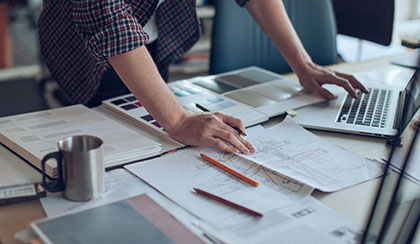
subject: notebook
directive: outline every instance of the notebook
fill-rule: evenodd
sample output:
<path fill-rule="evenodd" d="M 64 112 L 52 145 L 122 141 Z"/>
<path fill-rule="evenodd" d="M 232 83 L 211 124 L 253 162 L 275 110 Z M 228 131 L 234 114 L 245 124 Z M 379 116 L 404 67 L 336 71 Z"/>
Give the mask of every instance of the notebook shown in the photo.
<path fill-rule="evenodd" d="M 41 170 L 41 159 L 47 154 L 58 150 L 57 143 L 60 140 L 69 136 L 78 135 L 92 135 L 100 137 L 104 142 L 103 148 L 104 158 L 104 164 L 106 168 L 131 162 L 155 155 L 160 154 L 161 150 L 160 144 L 113 121 L 94 111 L 82 105 L 74 105 L 60 108 L 5 117 L 0 118 L 0 142 L 37 168 Z M 46 173 L 52 177 L 57 177 L 57 169 L 55 161 L 47 161 L 46 168 Z"/>
<path fill-rule="evenodd" d="M 200 244 L 205 242 L 192 232 L 162 207 L 146 194 L 141 194 L 130 198 L 79 212 L 68 214 L 31 223 L 31 227 L 45 243 L 58 243 L 63 244 L 84 243 L 88 244 L 93 243 L 121 243 L 150 243 L 173 244 L 184 244 L 195 243 Z"/>

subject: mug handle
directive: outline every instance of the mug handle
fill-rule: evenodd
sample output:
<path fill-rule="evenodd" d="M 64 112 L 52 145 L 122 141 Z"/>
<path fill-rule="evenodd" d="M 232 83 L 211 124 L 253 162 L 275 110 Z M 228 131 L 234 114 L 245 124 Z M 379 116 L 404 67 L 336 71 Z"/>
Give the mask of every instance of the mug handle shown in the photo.
<path fill-rule="evenodd" d="M 44 156 L 41 163 L 42 169 L 42 184 L 45 189 L 50 192 L 56 192 L 63 191 L 64 189 L 64 185 L 62 169 L 62 155 L 61 153 L 57 151 L 57 152 L 48 153 L 48 154 Z M 45 172 L 45 164 L 47 160 L 51 159 L 52 158 L 56 159 L 57 163 L 58 171 L 58 177 L 57 179 L 48 181 L 46 180 L 47 176 Z"/>

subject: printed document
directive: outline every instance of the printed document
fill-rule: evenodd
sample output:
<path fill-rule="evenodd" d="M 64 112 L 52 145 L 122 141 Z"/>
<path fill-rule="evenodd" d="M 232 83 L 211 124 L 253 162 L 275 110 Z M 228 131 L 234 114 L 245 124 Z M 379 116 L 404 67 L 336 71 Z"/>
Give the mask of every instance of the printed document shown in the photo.
<path fill-rule="evenodd" d="M 240 153 L 240 156 L 283 175 L 287 176 L 298 181 L 325 192 L 330 192 L 339 190 L 368 180 L 377 177 L 382 174 L 382 169 L 380 164 L 353 153 L 329 143 L 317 136 L 309 132 L 289 119 L 285 119 L 282 123 L 264 130 L 258 129 L 255 134 L 252 129 L 247 131 L 248 135 L 247 139 L 258 149 L 256 153 L 245 155 Z"/>
<path fill-rule="evenodd" d="M 329 244 L 344 243 L 342 244 L 360 243 L 361 233 L 361 228 L 353 222 L 329 208 L 313 197 L 308 197 L 296 203 L 286 207 L 278 208 L 266 213 L 264 217 L 259 219 L 250 217 L 223 229 L 215 228 L 204 223 L 196 223 L 204 232 L 216 237 L 220 240 L 226 243 L 243 243 L 264 244 L 268 243 L 285 244 L 298 244 L 302 243 L 323 244 Z"/>
<path fill-rule="evenodd" d="M 104 141 L 103 150 L 105 167 L 113 166 L 135 161 L 149 156 L 159 154 L 161 150 L 160 144 L 129 129 L 121 125 L 82 105 L 74 105 L 60 108 L 0 118 L 0 141 L 16 153 L 40 169 L 41 167 L 41 159 L 48 153 L 58 150 L 57 145 L 58 141 L 67 137 L 77 135 L 92 135 L 100 137 Z M 53 161 L 48 161 L 46 170 L 48 175 L 55 177 L 57 176 L 57 171 Z"/>
<path fill-rule="evenodd" d="M 125 167 L 154 187 L 159 191 L 198 217 L 216 226 L 223 228 L 249 217 L 249 215 L 215 201 L 193 193 L 193 188 L 199 188 L 259 212 L 265 213 L 282 206 L 286 206 L 309 195 L 313 191 L 310 187 L 270 171 L 265 170 L 251 162 L 235 155 L 227 159 L 229 166 L 235 165 L 234 169 L 261 183 L 258 187 L 254 187 L 207 162 L 200 158 L 200 153 L 208 153 L 210 149 L 206 148 L 190 148 L 155 159 L 146 162 L 129 165 Z"/>
<path fill-rule="evenodd" d="M 105 192 L 99 197 L 86 202 L 78 202 L 66 200 L 63 196 L 61 192 L 57 193 L 48 193 L 48 197 L 40 199 L 44 211 L 48 217 L 50 217 L 70 211 L 78 211 L 100 205 L 110 202 L 130 197 L 139 194 L 147 192 L 149 193 L 155 191 L 137 177 L 126 170 L 119 168 L 105 173 Z"/>

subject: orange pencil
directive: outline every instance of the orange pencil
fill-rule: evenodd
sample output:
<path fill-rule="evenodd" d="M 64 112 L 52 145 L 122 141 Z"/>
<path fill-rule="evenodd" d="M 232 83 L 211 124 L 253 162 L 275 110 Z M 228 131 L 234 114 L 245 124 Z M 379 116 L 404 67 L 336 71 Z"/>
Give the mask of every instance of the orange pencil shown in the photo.
<path fill-rule="evenodd" d="M 217 161 L 204 154 L 200 154 L 201 158 L 226 171 L 227 172 L 228 172 L 243 180 L 253 186 L 257 187 L 259 184 L 259 183 L 244 175 L 236 171 Z"/>
<path fill-rule="evenodd" d="M 197 188 L 193 188 L 197 194 L 199 194 L 205 196 L 209 198 L 220 202 L 239 210 L 258 217 L 263 217 L 263 214 L 260 213 L 253 210 L 240 205 L 236 203 L 230 201 L 226 199 L 220 197 L 208 192 Z"/>

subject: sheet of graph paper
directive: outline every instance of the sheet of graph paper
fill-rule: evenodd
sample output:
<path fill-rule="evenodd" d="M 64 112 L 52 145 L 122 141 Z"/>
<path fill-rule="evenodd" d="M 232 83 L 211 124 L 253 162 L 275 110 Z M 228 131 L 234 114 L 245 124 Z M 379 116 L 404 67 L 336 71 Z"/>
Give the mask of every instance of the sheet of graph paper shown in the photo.
<path fill-rule="evenodd" d="M 247 130 L 248 135 L 247 139 L 258 149 L 256 153 L 246 155 L 242 154 L 237 154 L 243 157 L 269 169 L 325 192 L 330 192 L 339 190 L 368 180 L 379 176 L 382 172 L 381 167 L 379 164 L 330 143 L 304 129 L 289 119 L 286 120 L 268 129 Z"/>
<path fill-rule="evenodd" d="M 69 211 L 82 208 L 83 207 L 92 206 L 97 202 L 105 202 L 105 200 L 120 199 L 126 198 L 138 194 L 143 193 L 148 188 L 146 184 L 142 182 L 136 177 L 124 169 L 114 169 L 116 170 L 109 171 L 105 173 L 105 190 L 104 194 L 100 197 L 87 202 L 80 202 L 70 201 L 64 198 L 61 192 L 57 193 L 48 193 L 48 197 L 40 199 L 42 205 L 47 216 L 50 217 Z M 114 191 L 117 189 L 120 195 L 118 196 L 107 197 L 109 195 L 115 195 Z M 124 189 L 123 185 L 124 186 L 130 184 L 136 186 L 131 188 L 127 187 Z M 124 190 L 119 189 L 119 188 L 123 187 Z"/>
<path fill-rule="evenodd" d="M 262 219 L 250 218 L 242 221 L 222 230 L 213 228 L 205 223 L 201 223 L 197 222 L 196 225 L 206 233 L 217 238 L 221 241 L 227 243 L 261 244 L 270 243 L 288 244 L 301 243 L 325 244 L 330 243 L 344 243 L 348 244 L 355 243 L 360 243 L 361 233 L 361 228 L 356 224 L 323 204 L 319 201 L 312 197 L 307 197 L 292 205 L 282 208 L 275 209 L 267 213 Z"/>

